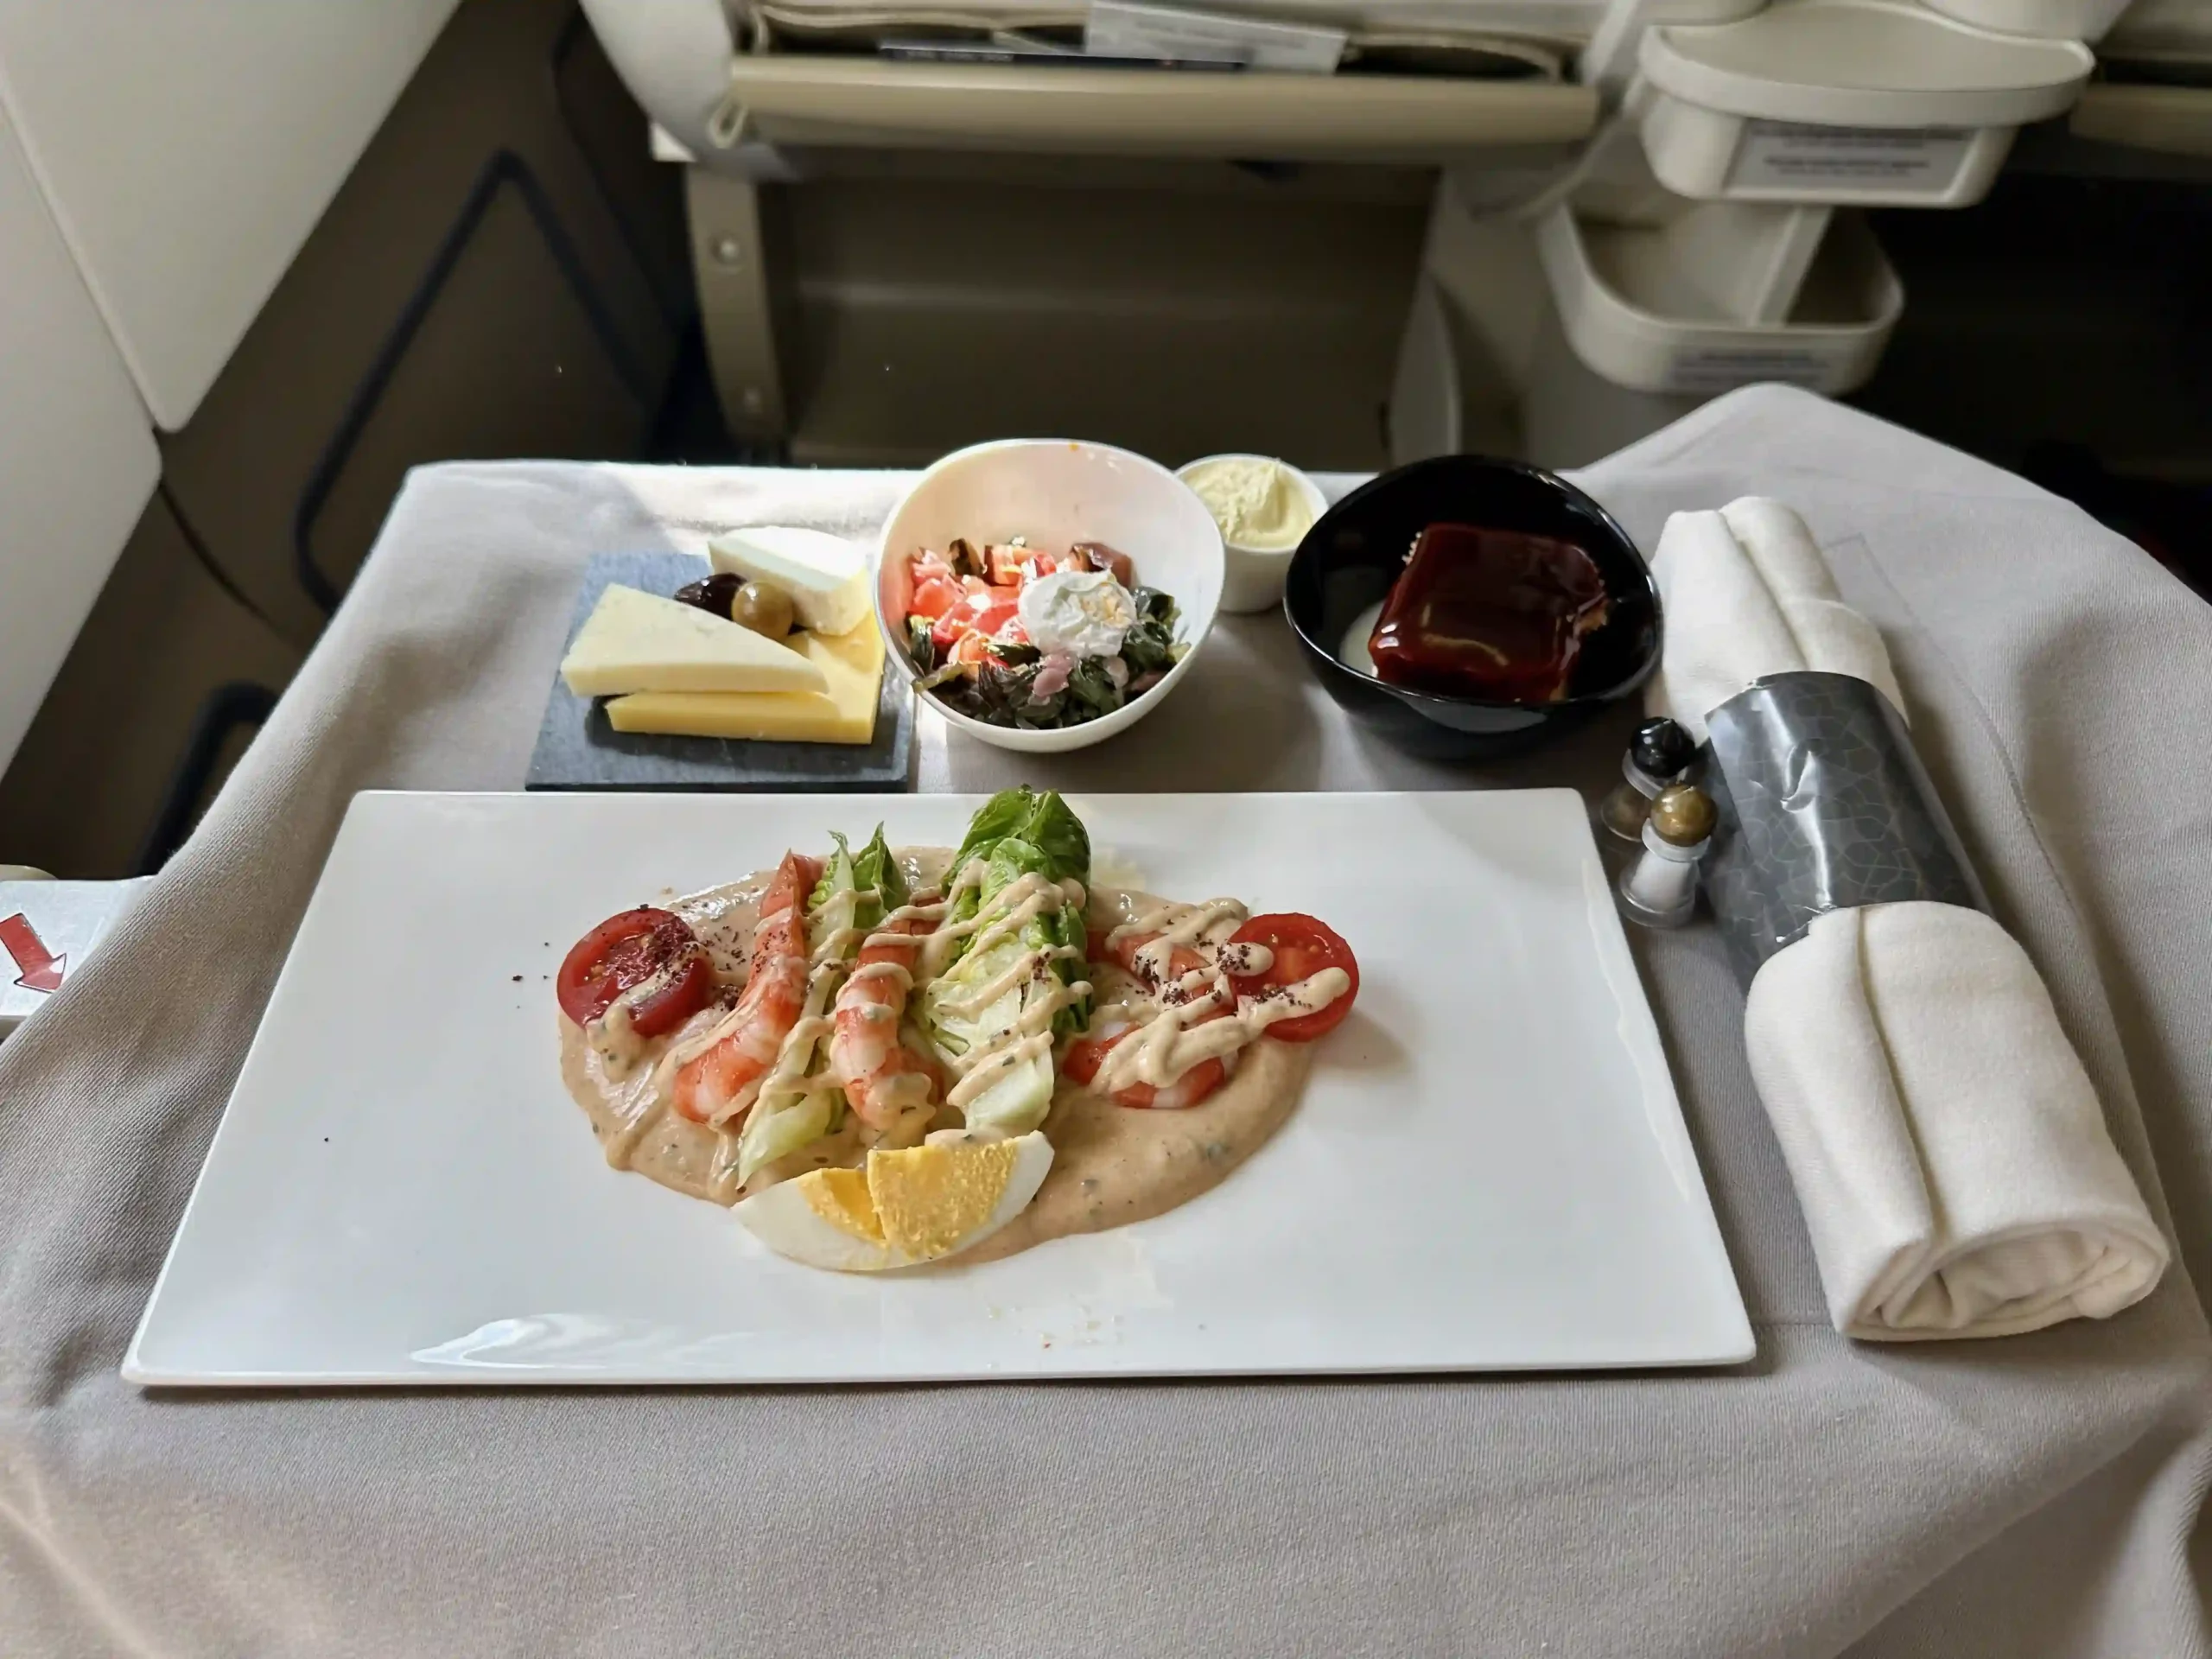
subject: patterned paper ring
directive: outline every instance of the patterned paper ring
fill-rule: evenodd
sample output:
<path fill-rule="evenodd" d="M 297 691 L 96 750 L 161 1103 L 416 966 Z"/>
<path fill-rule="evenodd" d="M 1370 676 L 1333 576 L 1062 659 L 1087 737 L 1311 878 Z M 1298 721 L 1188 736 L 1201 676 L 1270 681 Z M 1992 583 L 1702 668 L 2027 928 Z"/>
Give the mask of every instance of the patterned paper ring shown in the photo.
<path fill-rule="evenodd" d="M 1809 671 L 1769 676 L 1711 712 L 1702 780 L 1718 808 L 1718 825 L 1700 874 L 1738 973 L 1747 983 L 1768 957 L 1803 938 L 1814 918 L 1834 909 L 1907 900 L 1932 900 L 1986 910 L 1987 902 L 1937 795 L 1914 750 L 1903 717 L 1873 686 L 1853 676 Z"/>

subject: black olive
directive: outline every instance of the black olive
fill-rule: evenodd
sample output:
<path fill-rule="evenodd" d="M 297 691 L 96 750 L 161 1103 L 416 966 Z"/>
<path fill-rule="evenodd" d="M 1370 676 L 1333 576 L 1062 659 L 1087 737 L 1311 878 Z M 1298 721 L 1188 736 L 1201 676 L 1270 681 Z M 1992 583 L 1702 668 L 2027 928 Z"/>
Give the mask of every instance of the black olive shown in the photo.
<path fill-rule="evenodd" d="M 708 612 L 723 620 L 731 620 L 733 602 L 745 579 L 733 573 L 719 572 L 681 587 L 672 596 L 678 601 Z"/>

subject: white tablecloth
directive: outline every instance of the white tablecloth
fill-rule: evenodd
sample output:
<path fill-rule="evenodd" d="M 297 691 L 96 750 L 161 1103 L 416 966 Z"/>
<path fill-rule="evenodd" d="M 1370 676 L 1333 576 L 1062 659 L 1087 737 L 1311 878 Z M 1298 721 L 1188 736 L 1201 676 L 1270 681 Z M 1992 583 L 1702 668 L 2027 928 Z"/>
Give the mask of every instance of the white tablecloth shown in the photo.
<path fill-rule="evenodd" d="M 1753 1363 L 1721 1375 L 702 1391 L 142 1395 L 115 1373 L 344 804 L 359 787 L 518 787 L 584 557 L 600 549 L 696 545 L 706 527 L 771 518 L 871 531 L 900 486 L 893 475 L 545 466 L 441 466 L 412 475 L 356 590 L 198 833 L 85 971 L 0 1050 L 0 1650 L 41 1654 L 1286 1654 L 2171 1656 L 2206 1650 L 2190 1549 L 2212 1456 L 2212 1343 L 2188 1272 L 2120 1318 L 1999 1341 L 1876 1351 L 1834 1334 L 1784 1168 L 1745 1071 L 1739 993 L 1708 926 L 1639 941 L 1643 965 L 1759 1341 Z M 1726 398 L 1586 474 L 1647 547 L 1668 511 L 1767 493 L 1806 513 L 1852 601 L 1885 630 L 1915 715 L 1915 734 L 2006 923 L 2033 954 L 2106 1103 L 2115 1140 L 2202 1283 L 2212 1211 L 2212 609 L 2071 507 L 1992 468 L 1803 394 L 1762 389 Z M 1166 713 L 1096 752 L 1023 763 L 924 727 L 920 786 L 982 790 L 1016 779 L 1085 789 L 1451 787 L 1609 780 L 1632 711 L 1559 752 L 1487 770 L 1431 767 L 1367 746 L 1306 677 L 1279 617 L 1229 620 Z"/>

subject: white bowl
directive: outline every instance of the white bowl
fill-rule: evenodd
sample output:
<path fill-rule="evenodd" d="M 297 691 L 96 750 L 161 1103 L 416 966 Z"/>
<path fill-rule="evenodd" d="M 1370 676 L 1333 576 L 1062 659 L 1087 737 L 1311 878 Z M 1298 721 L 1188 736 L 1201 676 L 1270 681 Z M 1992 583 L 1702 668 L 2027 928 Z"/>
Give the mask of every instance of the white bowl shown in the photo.
<path fill-rule="evenodd" d="M 1278 549 L 1260 548 L 1224 539 L 1225 570 L 1222 609 L 1231 613 L 1252 613 L 1274 608 L 1281 601 L 1289 566 L 1299 543 Z M 1268 461 L 1282 467 L 1310 511 L 1309 527 L 1327 512 L 1328 500 L 1318 483 L 1304 472 L 1278 457 L 1238 453 L 1203 456 L 1178 469 L 1177 478 L 1185 480 L 1195 468 L 1210 462 L 1228 460 Z"/>
<path fill-rule="evenodd" d="M 1160 703 L 1188 671 L 1208 637 L 1220 604 L 1224 573 L 1223 542 L 1209 510 L 1175 475 L 1149 459 L 1105 444 L 1068 440 L 1005 440 L 973 446 L 941 459 L 923 474 L 887 520 L 877 550 L 876 614 L 890 663 L 910 683 L 918 677 L 906 652 L 903 622 L 912 594 L 908 558 L 923 547 L 942 550 L 957 537 L 978 543 L 1022 536 L 1048 549 L 1081 541 L 1102 541 L 1131 557 L 1136 582 L 1171 594 L 1180 608 L 1176 636 L 1189 647 L 1159 684 L 1109 715 L 1069 728 L 1039 730 L 1002 728 L 964 715 L 929 696 L 926 704 L 952 726 L 989 745 L 1024 753 L 1061 753 L 1096 744 L 1132 726 Z"/>

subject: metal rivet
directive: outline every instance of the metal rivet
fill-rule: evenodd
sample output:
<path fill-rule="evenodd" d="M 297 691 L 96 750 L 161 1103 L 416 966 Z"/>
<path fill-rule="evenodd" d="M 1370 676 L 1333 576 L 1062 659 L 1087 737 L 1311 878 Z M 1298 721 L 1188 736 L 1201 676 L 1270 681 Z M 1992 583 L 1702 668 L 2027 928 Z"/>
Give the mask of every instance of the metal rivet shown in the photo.
<path fill-rule="evenodd" d="M 738 238 L 733 235 L 724 234 L 715 238 L 710 245 L 710 254 L 717 264 L 728 267 L 734 267 L 743 264 L 743 245 Z"/>
<path fill-rule="evenodd" d="M 765 406 L 765 400 L 762 391 L 757 387 L 747 386 L 742 389 L 740 400 L 745 410 L 750 414 L 760 414 Z"/>

